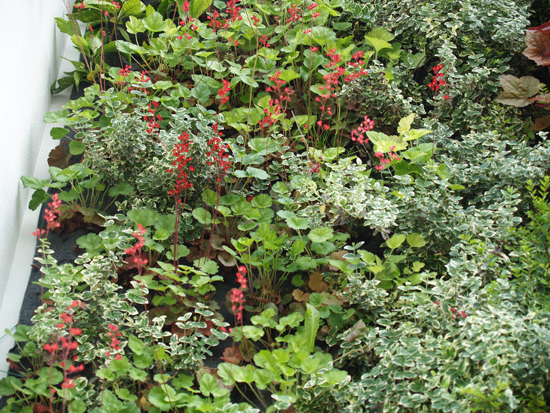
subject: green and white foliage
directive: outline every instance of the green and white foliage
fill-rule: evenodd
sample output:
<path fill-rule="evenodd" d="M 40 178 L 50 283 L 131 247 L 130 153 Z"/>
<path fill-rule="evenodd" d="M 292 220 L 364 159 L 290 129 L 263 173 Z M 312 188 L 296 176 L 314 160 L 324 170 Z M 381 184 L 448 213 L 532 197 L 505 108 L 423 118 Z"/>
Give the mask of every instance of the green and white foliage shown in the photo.
<path fill-rule="evenodd" d="M 365 302 L 364 309 L 375 314 L 373 326 L 367 329 L 360 323 L 341 336 L 341 352 L 345 354 L 344 365 L 356 365 L 362 372 L 361 377 L 335 395 L 344 412 L 367 412 L 376 406 L 384 412 L 412 411 L 473 412 L 481 410 L 486 411 L 526 412 L 543 398 L 543 394 L 548 386 L 548 370 L 550 366 L 550 319 L 547 313 L 540 312 L 514 287 L 514 283 L 500 275 L 510 260 L 505 255 L 495 256 L 481 241 L 470 241 L 456 245 L 451 253 L 452 258 L 447 266 L 448 277 L 431 281 L 425 286 L 398 286 L 399 293 L 384 297 L 372 294 L 373 282 L 364 282 L 362 287 L 355 281 L 353 292 L 355 302 Z"/>

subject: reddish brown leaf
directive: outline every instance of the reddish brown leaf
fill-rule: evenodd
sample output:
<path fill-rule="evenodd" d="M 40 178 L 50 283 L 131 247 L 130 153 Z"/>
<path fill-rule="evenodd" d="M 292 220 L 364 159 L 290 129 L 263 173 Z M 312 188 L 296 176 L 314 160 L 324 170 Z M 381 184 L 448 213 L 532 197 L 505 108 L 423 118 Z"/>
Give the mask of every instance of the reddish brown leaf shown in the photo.
<path fill-rule="evenodd" d="M 540 81 L 532 76 L 525 76 L 520 78 L 510 75 L 501 75 L 499 78 L 503 90 L 495 100 L 503 104 L 519 107 L 523 107 L 529 105 L 531 100 L 530 98 L 540 92 Z"/>
<path fill-rule="evenodd" d="M 324 282 L 322 274 L 318 272 L 314 272 L 316 273 L 311 274 L 309 282 L 309 287 L 314 291 L 318 293 L 322 293 L 323 292 L 328 288 L 328 283 Z"/>
<path fill-rule="evenodd" d="M 305 293 L 301 290 L 295 289 L 292 294 L 292 295 L 296 301 L 301 302 L 308 302 L 310 294 L 309 293 Z"/>
<path fill-rule="evenodd" d="M 528 28 L 528 31 L 532 31 L 539 32 L 547 33 L 550 32 L 550 22 L 548 22 L 536 27 Z"/>
<path fill-rule="evenodd" d="M 225 349 L 223 355 L 221 359 L 229 363 L 233 364 L 237 364 L 237 365 L 241 363 L 243 359 L 241 352 L 238 346 L 233 346 Z"/>
<path fill-rule="evenodd" d="M 71 154 L 67 152 L 66 145 L 59 145 L 50 151 L 48 159 L 48 165 L 64 169 L 68 167 L 70 163 Z"/>
<path fill-rule="evenodd" d="M 535 119 L 535 123 L 531 126 L 531 130 L 534 131 L 542 131 L 547 128 L 550 124 L 550 117 L 546 116 L 543 117 Z"/>
<path fill-rule="evenodd" d="M 227 267 L 231 267 L 236 265 L 236 262 L 234 257 L 227 252 L 226 251 L 222 251 L 218 253 L 218 259 L 223 266 Z"/>
<path fill-rule="evenodd" d="M 544 31 L 536 31 L 530 30 L 526 32 L 526 42 L 527 48 L 522 52 L 525 56 L 534 61 L 539 65 L 550 65 L 550 32 Z"/>
<path fill-rule="evenodd" d="M 185 258 L 187 261 L 191 263 L 200 258 L 201 258 L 199 249 L 196 247 L 194 246 L 190 248 L 190 254 L 186 257 Z"/>

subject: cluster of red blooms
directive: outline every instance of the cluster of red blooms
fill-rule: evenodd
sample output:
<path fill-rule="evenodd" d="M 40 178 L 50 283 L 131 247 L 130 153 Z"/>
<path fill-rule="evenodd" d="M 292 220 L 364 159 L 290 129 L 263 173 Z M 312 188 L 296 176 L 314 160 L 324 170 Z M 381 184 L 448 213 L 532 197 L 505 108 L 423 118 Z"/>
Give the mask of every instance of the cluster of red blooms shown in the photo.
<path fill-rule="evenodd" d="M 145 243 L 145 238 L 142 236 L 147 232 L 144 226 L 138 223 L 138 231 L 134 232 L 133 236 L 139 241 L 134 245 L 123 252 L 128 255 L 134 255 L 134 262 L 139 265 L 146 265 L 148 261 L 144 258 L 142 259 L 138 257 Z"/>
<path fill-rule="evenodd" d="M 216 33 L 217 29 L 219 29 L 223 27 L 223 21 L 217 19 L 220 17 L 220 13 L 216 10 L 210 15 L 206 17 L 210 22 L 209 21 L 208 26 L 212 27 L 214 33 Z"/>
<path fill-rule="evenodd" d="M 229 97 L 228 95 L 230 91 L 231 84 L 228 80 L 222 79 L 223 85 L 222 89 L 218 90 L 218 95 L 219 95 L 221 99 L 221 103 L 224 104 L 229 101 Z"/>
<path fill-rule="evenodd" d="M 313 12 L 313 11 L 318 5 L 315 3 L 311 3 L 311 4 L 307 6 L 308 10 L 312 11 L 312 18 L 316 18 L 320 16 L 320 13 L 318 12 Z"/>
<path fill-rule="evenodd" d="M 144 71 L 140 73 L 140 77 L 134 80 L 138 83 L 145 83 L 151 80 L 149 76 L 147 76 L 148 72 L 149 71 Z M 145 94 L 149 95 L 149 91 L 144 87 L 138 87 L 136 88 L 132 87 L 128 87 L 128 93 L 130 93 L 134 90 L 138 90 L 145 93 Z"/>
<path fill-rule="evenodd" d="M 270 109 L 266 108 L 264 109 L 265 117 L 258 124 L 263 128 L 268 127 L 276 123 L 276 116 L 280 114 L 286 107 L 286 105 L 290 101 L 294 91 L 288 87 L 283 88 L 287 81 L 280 79 L 281 72 L 278 71 L 268 79 L 276 84 L 272 87 L 267 87 L 265 91 L 276 93 L 279 98 L 270 99 L 269 104 Z M 284 109 L 282 105 L 283 101 L 285 105 Z"/>
<path fill-rule="evenodd" d="M 228 21 L 226 20 L 225 26 L 223 27 L 228 28 L 230 23 L 235 21 L 238 20 L 242 20 L 242 16 L 240 15 L 241 9 L 242 8 L 236 5 L 240 1 L 238 0 L 229 0 L 227 3 L 227 11 L 230 17 Z"/>
<path fill-rule="evenodd" d="M 390 148 L 390 151 L 387 158 L 385 158 L 385 155 L 381 152 L 377 152 L 373 155 L 379 159 L 381 164 L 380 165 L 376 165 L 375 168 L 376 169 L 380 171 L 384 169 L 385 169 L 385 165 L 391 163 L 392 159 L 395 160 L 400 160 L 400 157 L 396 155 L 393 151 L 396 147 L 394 146 Z"/>
<path fill-rule="evenodd" d="M 374 127 L 374 121 L 370 120 L 369 116 L 365 116 L 362 124 L 352 131 L 351 136 L 351 140 L 360 144 L 365 144 L 369 141 L 368 137 L 365 137 L 366 132 L 372 130 Z"/>
<path fill-rule="evenodd" d="M 188 179 L 188 173 L 183 169 L 193 158 L 188 155 L 190 151 L 190 146 L 193 142 L 190 138 L 189 133 L 184 131 L 178 138 L 181 143 L 174 145 L 173 154 L 177 159 L 171 163 L 177 170 L 176 185 L 174 189 L 170 190 L 169 195 L 178 197 L 183 191 L 192 187 L 193 185 Z M 174 169 L 172 167 L 166 171 L 169 173 L 174 173 Z M 194 167 L 190 166 L 188 171 L 194 172 Z"/>
<path fill-rule="evenodd" d="M 320 171 L 321 162 L 319 161 L 316 165 L 314 162 L 310 162 L 310 172 L 311 174 L 315 173 L 319 173 Z M 321 160 L 322 160 L 322 157 L 318 158 Z"/>
<path fill-rule="evenodd" d="M 341 55 L 336 53 L 336 49 L 332 48 L 327 52 L 327 56 L 331 59 L 331 62 L 327 63 L 324 67 L 329 68 L 336 66 L 342 61 L 341 56 Z"/>
<path fill-rule="evenodd" d="M 83 3 L 79 3 L 81 4 L 74 4 L 74 8 L 77 9 L 84 10 L 85 8 L 85 4 Z"/>
<path fill-rule="evenodd" d="M 144 120 L 149 123 L 147 123 L 148 128 L 146 132 L 150 134 L 156 131 L 160 126 L 158 122 L 156 121 L 162 121 L 163 119 L 161 115 L 155 115 L 155 109 L 159 107 L 159 103 L 155 101 L 152 101 L 152 102 L 148 104 L 148 109 L 147 111 L 152 115 L 148 116 L 144 116 Z"/>
<path fill-rule="evenodd" d="M 49 208 L 46 208 L 44 217 L 47 222 L 47 230 L 42 229 L 38 228 L 35 232 L 31 232 L 31 236 L 35 236 L 39 239 L 44 235 L 51 229 L 59 227 L 60 223 L 56 221 L 60 213 L 59 209 L 61 205 L 62 201 L 58 197 L 57 193 L 52 196 L 52 201 L 48 205 Z"/>
<path fill-rule="evenodd" d="M 262 35 L 259 39 L 259 41 L 263 46 L 268 48 L 272 46 L 271 45 L 269 42 L 269 37 L 266 35 Z"/>
<path fill-rule="evenodd" d="M 242 312 L 244 309 L 243 305 L 244 301 L 244 296 L 243 292 L 247 287 L 247 280 L 246 276 L 247 270 L 245 266 L 239 266 L 237 274 L 237 281 L 240 285 L 240 288 L 233 288 L 231 296 L 232 310 L 235 316 L 236 320 L 236 324 L 243 321 Z"/>
<path fill-rule="evenodd" d="M 120 337 L 121 333 L 116 331 L 118 331 L 118 327 L 112 324 L 109 324 L 108 327 L 109 331 L 107 332 L 107 336 L 111 341 L 109 345 L 111 349 L 117 351 L 121 349 L 120 344 L 118 337 Z M 123 357 L 119 354 L 115 356 L 115 359 L 119 360 Z M 108 350 L 105 354 L 108 359 L 110 356 L 110 350 Z"/>
<path fill-rule="evenodd" d="M 302 20 L 301 11 L 298 4 L 295 4 L 290 6 L 288 10 L 289 16 L 289 17 L 286 21 L 286 23 L 296 22 Z"/>
<path fill-rule="evenodd" d="M 76 365 L 72 363 L 67 367 L 70 352 L 78 349 L 78 342 L 74 341 L 73 338 L 82 334 L 82 330 L 79 328 L 72 327 L 73 321 L 73 316 L 68 313 L 81 305 L 80 301 L 74 300 L 71 304 L 71 306 L 66 308 L 66 312 L 61 313 L 61 318 L 64 322 L 57 325 L 58 328 L 64 328 L 66 322 L 70 327 L 68 337 L 61 337 L 52 344 L 44 344 L 43 349 L 50 353 L 53 361 L 56 357 L 58 351 L 62 351 L 61 357 L 63 361 L 60 362 L 60 366 L 64 369 L 64 381 L 61 385 L 62 388 L 67 389 L 75 387 L 74 381 L 66 376 L 66 371 L 70 374 L 83 371 L 84 369 L 84 364 Z M 72 361 L 77 361 L 78 357 L 75 355 Z M 55 393 L 55 389 L 52 388 L 50 392 Z"/>
<path fill-rule="evenodd" d="M 48 230 L 59 227 L 60 223 L 56 221 L 60 213 L 59 209 L 62 203 L 62 202 L 59 198 L 57 193 L 52 196 L 52 202 L 48 203 L 49 208 L 45 208 L 45 213 L 44 217 L 47 222 L 47 228 Z"/>
<path fill-rule="evenodd" d="M 350 72 L 344 79 L 345 82 L 348 83 L 363 76 L 365 76 L 369 73 L 363 68 L 360 68 L 360 70 L 356 72 Z M 352 58 L 357 61 L 356 62 L 352 62 L 347 64 L 353 68 L 358 68 L 363 65 L 364 65 L 364 61 L 362 59 L 364 54 L 363 51 L 359 51 L 352 55 Z"/>
<path fill-rule="evenodd" d="M 441 87 L 447 85 L 447 83 L 443 78 L 444 74 L 440 72 L 444 65 L 440 64 L 432 68 L 433 73 L 434 71 L 434 76 L 431 82 L 427 85 L 430 90 L 435 91 L 439 91 Z M 444 99 L 450 99 L 449 95 L 443 95 Z"/>
<path fill-rule="evenodd" d="M 219 130 L 219 126 L 216 122 L 212 125 L 212 129 L 215 135 L 207 142 L 211 149 L 207 152 L 207 156 L 212 158 L 212 161 L 206 161 L 208 166 L 215 165 L 219 172 L 219 176 L 217 178 L 217 182 L 221 182 L 221 177 L 225 176 L 227 172 L 231 165 L 229 161 L 228 162 L 230 146 L 224 143 L 221 137 L 224 134 Z"/>

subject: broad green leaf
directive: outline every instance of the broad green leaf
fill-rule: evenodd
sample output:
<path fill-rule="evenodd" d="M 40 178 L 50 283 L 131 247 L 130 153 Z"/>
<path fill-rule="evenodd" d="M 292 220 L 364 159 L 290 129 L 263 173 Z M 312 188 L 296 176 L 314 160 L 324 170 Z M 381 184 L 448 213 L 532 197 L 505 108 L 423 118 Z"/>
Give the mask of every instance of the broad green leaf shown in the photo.
<path fill-rule="evenodd" d="M 426 243 L 424 237 L 418 234 L 414 233 L 407 235 L 407 241 L 410 246 L 416 248 L 420 248 L 426 245 Z"/>
<path fill-rule="evenodd" d="M 86 145 L 84 143 L 80 142 L 77 140 L 72 140 L 69 144 L 69 149 L 71 154 L 74 155 L 78 155 L 82 154 L 85 150 L 86 149 Z"/>
<path fill-rule="evenodd" d="M 260 194 L 252 199 L 251 203 L 254 208 L 270 208 L 272 204 L 272 197 L 267 194 Z"/>
<path fill-rule="evenodd" d="M 197 208 L 195 208 L 192 212 L 193 217 L 201 224 L 205 224 L 208 225 L 212 223 L 212 216 L 210 212 L 209 212 L 205 209 L 201 207 Z"/>
<path fill-rule="evenodd" d="M 411 114 L 404 118 L 400 119 L 399 124 L 397 130 L 400 135 L 409 130 L 410 130 L 412 124 L 415 118 L 415 114 L 411 112 Z"/>
<path fill-rule="evenodd" d="M 166 23 L 165 23 L 161 14 L 157 12 L 154 12 L 150 14 L 144 19 L 143 18 L 143 23 L 146 29 L 151 32 L 159 32 L 164 30 L 166 26 Z"/>
<path fill-rule="evenodd" d="M 288 69 L 281 73 L 281 74 L 279 77 L 279 79 L 281 79 L 289 83 L 290 81 L 300 77 L 295 71 L 291 69 Z"/>
<path fill-rule="evenodd" d="M 377 53 L 381 50 L 387 48 L 392 48 L 391 44 L 385 41 L 372 37 L 366 36 L 365 38 L 366 42 L 374 47 L 377 52 Z"/>
<path fill-rule="evenodd" d="M 290 216 L 292 217 L 286 218 L 286 222 L 289 227 L 295 230 L 303 230 L 309 228 L 309 220 L 305 218 L 301 218 L 294 216 Z"/>
<path fill-rule="evenodd" d="M 405 241 L 406 237 L 404 234 L 396 234 L 390 238 L 386 241 L 386 245 L 392 250 L 397 248 Z"/>
<path fill-rule="evenodd" d="M 45 179 L 41 180 L 37 178 L 33 177 L 22 176 L 21 179 L 25 188 L 30 188 L 38 190 L 43 188 L 48 185 L 50 181 L 49 179 Z"/>
<path fill-rule="evenodd" d="M 199 18 L 208 8 L 212 3 L 212 0 L 191 0 L 190 3 L 190 8 L 189 12 L 192 17 L 195 18 Z"/>
<path fill-rule="evenodd" d="M 254 325 L 262 325 L 263 327 L 276 328 L 277 324 L 275 320 L 273 318 L 276 314 L 275 310 L 272 308 L 268 308 L 259 315 L 254 316 L 250 319 Z"/>
<path fill-rule="evenodd" d="M 332 238 L 333 234 L 333 232 L 332 228 L 328 227 L 322 227 L 314 229 L 308 234 L 308 237 L 312 242 L 321 243 L 325 242 Z"/>
<path fill-rule="evenodd" d="M 284 331 L 287 327 L 291 328 L 295 328 L 299 326 L 302 321 L 304 320 L 304 316 L 300 313 L 298 312 L 294 312 L 287 316 L 280 318 L 278 325 L 276 327 L 279 332 L 280 332 Z"/>
<path fill-rule="evenodd" d="M 199 384 L 200 382 L 200 390 L 202 394 L 206 397 L 209 397 L 211 393 L 215 392 L 219 387 L 219 386 L 216 380 L 211 374 L 207 373 L 201 377 Z"/>
<path fill-rule="evenodd" d="M 323 373 L 321 377 L 325 379 L 330 386 L 334 385 L 339 383 L 343 381 L 348 377 L 348 373 L 345 371 L 334 369 L 332 369 L 327 372 Z"/>
<path fill-rule="evenodd" d="M 108 195 L 112 197 L 115 197 L 121 195 L 127 195 L 133 192 L 135 188 L 131 185 L 123 182 L 119 182 L 116 186 L 109 188 Z"/>
<path fill-rule="evenodd" d="M 388 42 L 392 41 L 395 37 L 395 36 L 386 29 L 381 27 L 376 27 L 368 33 L 368 37 L 379 39 Z"/>
<path fill-rule="evenodd" d="M 402 135 L 403 139 L 406 141 L 416 140 L 423 136 L 428 134 L 432 132 L 431 130 L 423 129 L 413 129 L 411 130 L 405 131 Z"/>
<path fill-rule="evenodd" d="M 53 112 L 47 112 L 43 117 L 43 121 L 46 123 L 59 123 L 63 125 L 67 125 L 68 124 L 67 117 L 70 113 L 68 110 L 64 109 L 65 110 L 61 110 Z"/>
<path fill-rule="evenodd" d="M 144 12 L 146 8 L 144 4 L 139 0 L 127 0 L 122 6 L 120 10 L 121 15 L 131 16 L 135 16 L 140 15 Z"/>

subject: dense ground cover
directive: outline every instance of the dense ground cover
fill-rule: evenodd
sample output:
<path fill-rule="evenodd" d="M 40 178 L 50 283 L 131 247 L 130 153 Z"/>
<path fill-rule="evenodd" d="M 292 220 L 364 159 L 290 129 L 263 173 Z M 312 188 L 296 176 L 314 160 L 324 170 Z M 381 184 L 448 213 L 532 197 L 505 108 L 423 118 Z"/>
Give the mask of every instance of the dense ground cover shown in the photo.
<path fill-rule="evenodd" d="M 44 295 L 31 326 L 18 326 L 15 336 L 21 350 L 8 356 L 19 373 L 0 381 L 0 395 L 11 397 L 2 412 L 279 411 L 290 412 L 547 411 L 550 357 L 549 281 L 550 241 L 548 106 L 546 65 L 550 64 L 550 35 L 541 4 L 528 1 L 369 1 L 194 1 L 87 0 L 68 7 L 68 16 L 56 23 L 83 54 L 74 71 L 51 86 L 54 94 L 74 84 L 82 93 L 61 111 L 45 114 L 44 121 L 62 124 L 50 133 L 61 142 L 49 157 L 51 180 L 22 177 L 23 185 L 35 189 L 29 208 L 46 204 L 46 228 L 37 230 Z M 83 254 L 73 264 L 57 265 L 47 235 L 75 225 L 77 221 L 91 231 L 76 241 Z M 224 303 L 213 299 L 216 289 L 228 288 Z M 213 348 L 224 347 L 222 361 L 212 360 Z M 86 23 L 87 31 L 81 34 L 77 21 Z"/>

